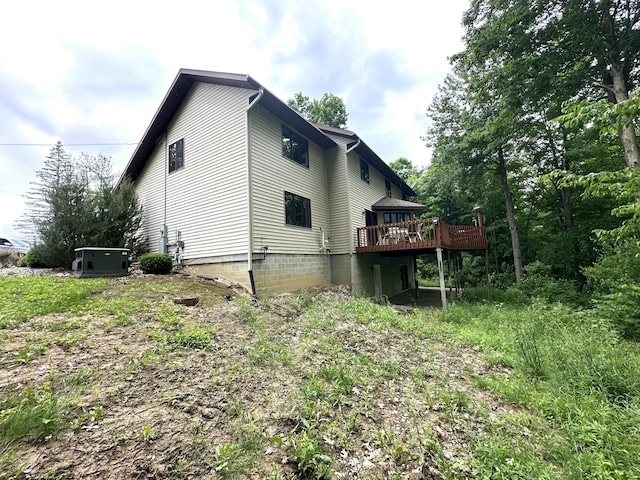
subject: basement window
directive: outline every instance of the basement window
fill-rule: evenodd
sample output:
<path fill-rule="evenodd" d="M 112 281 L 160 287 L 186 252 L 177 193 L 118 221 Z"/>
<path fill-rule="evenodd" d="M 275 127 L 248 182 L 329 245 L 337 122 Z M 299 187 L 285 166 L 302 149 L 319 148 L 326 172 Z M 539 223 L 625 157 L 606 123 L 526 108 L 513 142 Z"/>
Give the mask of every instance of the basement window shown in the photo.
<path fill-rule="evenodd" d="M 184 139 L 181 139 L 169 145 L 168 154 L 168 169 L 169 173 L 184 167 Z"/>

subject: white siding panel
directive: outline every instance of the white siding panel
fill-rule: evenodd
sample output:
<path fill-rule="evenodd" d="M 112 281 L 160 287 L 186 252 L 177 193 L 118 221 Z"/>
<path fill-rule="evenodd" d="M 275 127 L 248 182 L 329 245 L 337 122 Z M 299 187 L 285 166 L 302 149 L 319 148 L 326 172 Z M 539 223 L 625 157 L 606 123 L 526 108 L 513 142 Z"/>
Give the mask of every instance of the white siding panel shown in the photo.
<path fill-rule="evenodd" d="M 145 234 L 149 239 L 149 245 L 152 251 L 157 251 L 160 231 L 164 217 L 165 179 L 166 183 L 166 221 L 169 231 L 169 241 L 174 241 L 174 231 L 180 230 L 185 244 L 184 259 L 192 259 L 246 253 L 247 245 L 247 194 L 245 121 L 249 98 L 255 91 L 211 84 L 195 83 L 168 127 L 166 136 L 154 151 L 137 182 L 137 188 L 145 210 Z M 165 157 L 167 146 L 184 137 L 184 168 L 167 174 Z"/>
<path fill-rule="evenodd" d="M 262 109 L 258 107 L 251 111 L 251 138 L 253 193 L 253 206 L 254 244 L 257 251 L 263 244 L 269 246 L 268 253 L 318 254 L 322 245 L 320 227 L 324 228 L 326 235 L 331 236 L 329 221 L 327 195 L 327 174 L 323 149 L 309 140 L 309 168 L 298 164 L 282 155 L 282 136 L 281 123 L 278 119 Z M 310 199 L 312 228 L 299 227 L 285 224 L 284 191 Z"/>

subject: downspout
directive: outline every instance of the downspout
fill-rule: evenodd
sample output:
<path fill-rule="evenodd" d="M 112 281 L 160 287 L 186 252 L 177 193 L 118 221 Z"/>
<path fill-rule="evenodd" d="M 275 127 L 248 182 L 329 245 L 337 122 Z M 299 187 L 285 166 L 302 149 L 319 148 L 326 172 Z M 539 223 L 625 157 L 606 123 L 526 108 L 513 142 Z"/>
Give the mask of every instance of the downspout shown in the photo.
<path fill-rule="evenodd" d="M 347 196 L 349 240 L 349 251 L 350 267 L 351 285 L 352 293 L 355 288 L 355 264 L 353 234 L 353 226 L 351 206 L 350 185 L 350 180 L 348 166 L 348 154 L 360 145 L 361 141 L 359 137 L 352 147 L 346 149 L 345 154 L 345 173 Z"/>
<path fill-rule="evenodd" d="M 250 112 L 255 105 L 260 101 L 264 93 L 264 89 L 260 86 L 256 97 L 249 105 L 246 111 L 246 151 L 247 181 L 248 209 L 247 216 L 248 238 L 247 261 L 247 267 L 253 296 L 257 294 L 253 273 L 252 264 L 253 246 L 254 248 L 253 235 L 253 230 L 252 179 L 251 156 L 251 142 L 250 129 L 251 125 L 250 118 Z"/>

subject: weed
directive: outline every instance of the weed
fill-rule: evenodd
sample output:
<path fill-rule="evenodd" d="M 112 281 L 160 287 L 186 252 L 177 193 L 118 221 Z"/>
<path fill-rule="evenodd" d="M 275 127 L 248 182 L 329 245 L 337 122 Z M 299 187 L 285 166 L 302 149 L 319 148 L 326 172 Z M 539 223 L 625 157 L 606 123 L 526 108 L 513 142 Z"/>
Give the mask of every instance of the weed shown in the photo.
<path fill-rule="evenodd" d="M 297 441 L 294 437 L 290 438 L 288 444 L 292 450 L 295 461 L 301 474 L 308 477 L 318 479 L 327 479 L 331 478 L 333 474 L 333 470 L 331 466 L 331 459 L 328 455 L 324 454 L 320 445 L 317 440 L 309 436 L 307 432 L 303 431 Z"/>
<path fill-rule="evenodd" d="M 0 442 L 5 448 L 22 440 L 33 441 L 42 441 L 48 439 L 62 427 L 64 413 L 67 407 L 67 401 L 48 387 L 44 386 L 39 388 L 27 387 L 17 395 L 6 397 L 0 403 Z"/>
<path fill-rule="evenodd" d="M 333 393 L 339 395 L 350 395 L 356 383 L 356 378 L 341 365 L 329 365 L 327 366 L 323 366 L 319 369 L 318 374 L 320 377 L 329 382 L 333 388 Z"/>
<path fill-rule="evenodd" d="M 82 349 L 88 347 L 84 340 L 88 339 L 86 334 L 79 333 L 75 333 L 68 336 L 55 336 L 53 342 L 62 349 L 66 352 L 70 350 L 74 345 Z"/>
<path fill-rule="evenodd" d="M 97 422 L 102 418 L 103 414 L 103 407 L 101 406 L 97 406 L 99 407 L 95 407 L 93 411 L 91 412 L 91 416 L 92 420 Z"/>
<path fill-rule="evenodd" d="M 17 353 L 18 355 L 18 361 L 22 363 L 27 363 L 32 360 L 40 356 L 44 355 L 47 351 L 47 346 L 43 344 L 31 344 L 31 345 L 18 349 Z"/>
<path fill-rule="evenodd" d="M 150 424 L 147 424 L 142 430 L 141 432 L 142 438 L 145 444 L 149 444 L 151 442 L 152 438 L 152 428 Z"/>
<path fill-rule="evenodd" d="M 174 348 L 180 348 L 198 350 L 204 350 L 208 349 L 216 336 L 217 332 L 215 328 L 194 325 L 182 328 L 178 331 L 172 334 L 168 333 L 163 330 L 158 330 L 151 332 L 149 336 L 154 340 L 165 343 Z"/>

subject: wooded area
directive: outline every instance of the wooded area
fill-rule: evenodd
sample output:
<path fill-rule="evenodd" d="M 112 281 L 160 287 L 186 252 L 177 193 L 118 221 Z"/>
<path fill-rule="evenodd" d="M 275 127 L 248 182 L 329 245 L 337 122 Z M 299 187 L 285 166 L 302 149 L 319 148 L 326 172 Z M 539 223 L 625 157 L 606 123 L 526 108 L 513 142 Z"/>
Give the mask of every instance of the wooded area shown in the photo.
<path fill-rule="evenodd" d="M 465 50 L 451 58 L 452 69 L 427 112 L 431 125 L 423 139 L 433 150 L 432 164 L 423 172 L 401 157 L 391 165 L 418 193 L 417 201 L 428 206 L 422 217 L 444 217 L 449 224 L 470 224 L 474 216 L 473 208 L 480 206 L 488 230 L 491 277 L 494 286 L 506 288 L 516 283 L 521 289 L 549 281 L 566 293 L 610 305 L 616 318 L 623 316 L 633 325 L 637 320 L 640 300 L 639 234 L 640 212 L 640 159 L 637 136 L 640 102 L 637 88 L 640 54 L 640 9 L 637 1 L 577 0 L 526 1 L 520 0 L 474 0 L 463 18 Z M 466 255 L 463 272 L 468 281 L 482 282 L 484 266 L 482 258 Z M 631 335 L 628 323 L 622 330 Z"/>

